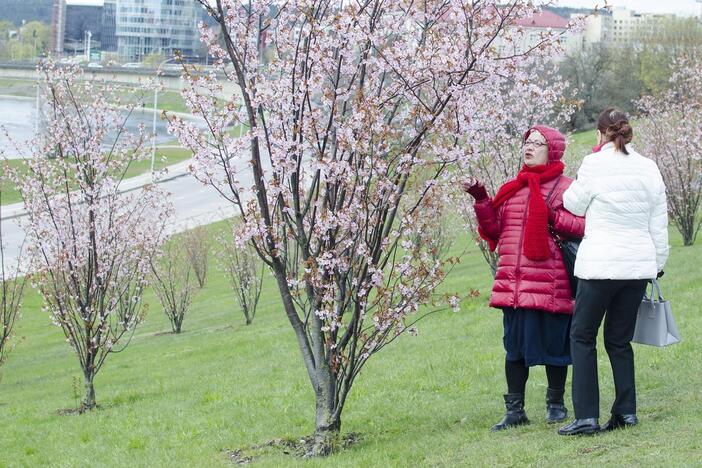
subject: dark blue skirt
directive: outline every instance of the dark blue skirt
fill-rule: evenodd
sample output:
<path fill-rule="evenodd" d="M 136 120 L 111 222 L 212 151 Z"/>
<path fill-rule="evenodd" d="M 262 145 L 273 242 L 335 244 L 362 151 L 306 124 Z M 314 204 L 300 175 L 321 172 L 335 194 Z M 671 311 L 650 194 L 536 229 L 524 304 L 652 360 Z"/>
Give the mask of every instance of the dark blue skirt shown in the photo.
<path fill-rule="evenodd" d="M 524 359 L 527 366 L 543 365 L 566 366 L 572 363 L 570 352 L 570 335 L 571 315 L 526 309 L 503 308 L 504 333 L 503 340 L 507 361 L 516 361 Z"/>

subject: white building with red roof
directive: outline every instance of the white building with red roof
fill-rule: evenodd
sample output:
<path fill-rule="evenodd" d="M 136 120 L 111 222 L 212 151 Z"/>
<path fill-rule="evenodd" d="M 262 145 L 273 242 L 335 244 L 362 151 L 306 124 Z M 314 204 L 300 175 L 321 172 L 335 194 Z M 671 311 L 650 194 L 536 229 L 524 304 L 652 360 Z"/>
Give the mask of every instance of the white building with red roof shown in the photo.
<path fill-rule="evenodd" d="M 514 43 L 508 44 L 504 42 L 497 43 L 497 46 L 500 53 L 508 53 L 521 54 L 538 45 L 546 35 L 553 33 L 561 35 L 561 43 L 566 53 L 571 53 L 579 50 L 582 42 L 579 35 L 568 31 L 569 20 L 551 11 L 544 10 L 530 17 L 520 19 L 515 21 L 511 27 L 520 28 L 523 32 L 521 39 Z"/>

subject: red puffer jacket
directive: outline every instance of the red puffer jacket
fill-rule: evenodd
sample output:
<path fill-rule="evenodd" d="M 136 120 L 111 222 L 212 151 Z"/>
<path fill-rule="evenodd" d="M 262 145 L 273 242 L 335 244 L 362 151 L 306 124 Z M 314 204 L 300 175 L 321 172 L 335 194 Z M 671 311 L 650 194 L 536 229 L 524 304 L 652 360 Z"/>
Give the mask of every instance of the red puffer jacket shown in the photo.
<path fill-rule="evenodd" d="M 550 258 L 544 261 L 529 260 L 523 253 L 524 230 L 530 193 L 527 185 L 495 210 L 489 198 L 476 202 L 474 206 L 479 224 L 484 233 L 498 242 L 499 261 L 490 302 L 491 307 L 509 307 L 534 309 L 557 313 L 572 314 L 574 305 L 567 273 L 564 266 L 560 249 L 550 235 L 549 238 Z M 549 201 L 549 221 L 555 231 L 562 236 L 572 238 L 581 238 L 584 234 L 585 218 L 575 216 L 562 207 L 562 195 L 572 182 L 570 178 L 561 176 L 541 184 L 541 193 L 545 200 L 556 184 Z"/>

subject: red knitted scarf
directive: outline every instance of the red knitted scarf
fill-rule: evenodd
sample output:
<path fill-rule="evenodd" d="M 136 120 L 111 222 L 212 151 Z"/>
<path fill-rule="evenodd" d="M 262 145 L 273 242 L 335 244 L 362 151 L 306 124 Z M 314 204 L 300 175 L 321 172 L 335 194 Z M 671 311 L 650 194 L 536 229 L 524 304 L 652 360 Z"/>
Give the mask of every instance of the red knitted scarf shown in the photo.
<path fill-rule="evenodd" d="M 542 165 L 531 167 L 523 166 L 516 178 L 504 184 L 491 202 L 495 210 L 524 186 L 529 185 L 530 194 L 523 245 L 523 254 L 531 260 L 540 261 L 548 259 L 550 255 L 548 244 L 548 209 L 540 189 L 541 183 L 551 180 L 561 175 L 564 170 L 564 164 L 559 160 L 546 165 Z M 490 238 L 479 228 L 479 235 L 489 243 L 490 250 L 494 251 L 497 245 L 496 240 Z"/>

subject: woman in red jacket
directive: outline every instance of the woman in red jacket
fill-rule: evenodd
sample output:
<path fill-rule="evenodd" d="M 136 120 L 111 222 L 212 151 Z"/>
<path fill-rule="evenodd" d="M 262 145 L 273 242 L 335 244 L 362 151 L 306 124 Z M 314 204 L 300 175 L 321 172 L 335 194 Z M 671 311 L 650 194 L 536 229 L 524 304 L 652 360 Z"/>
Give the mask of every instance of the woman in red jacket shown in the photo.
<path fill-rule="evenodd" d="M 503 340 L 506 353 L 505 369 L 508 391 L 504 396 L 506 411 L 504 418 L 491 429 L 495 431 L 530 423 L 524 411 L 525 388 L 531 366 L 545 365 L 548 383 L 546 398 L 546 420 L 550 423 L 562 422 L 568 416 L 563 399 L 568 366 L 571 362 L 569 338 L 570 325 L 574 302 L 569 281 L 560 250 L 549 231 L 551 229 L 565 238 L 581 238 L 584 232 L 584 218 L 573 215 L 562 207 L 562 195 L 573 180 L 563 175 L 564 165 L 561 161 L 566 144 L 564 136 L 554 128 L 536 125 L 525 133 L 523 151 L 524 165 L 515 179 L 504 184 L 491 201 L 482 183 L 475 181 L 463 183 L 463 189 L 475 199 L 474 207 L 479 225 L 479 233 L 490 245 L 491 250 L 497 247 L 499 258 L 490 305 L 503 310 L 504 335 Z"/>

